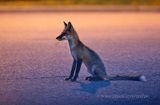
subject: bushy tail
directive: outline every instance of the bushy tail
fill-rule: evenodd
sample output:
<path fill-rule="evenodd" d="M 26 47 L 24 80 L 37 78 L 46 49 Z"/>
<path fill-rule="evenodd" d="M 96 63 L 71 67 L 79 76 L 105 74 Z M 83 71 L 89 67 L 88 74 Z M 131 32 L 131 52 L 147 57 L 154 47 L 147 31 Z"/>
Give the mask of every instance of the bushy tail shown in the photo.
<path fill-rule="evenodd" d="M 144 75 L 136 76 L 122 76 L 116 75 L 118 76 L 110 76 L 105 79 L 106 80 L 125 80 L 138 81 L 146 82 L 147 81 L 145 76 Z"/>

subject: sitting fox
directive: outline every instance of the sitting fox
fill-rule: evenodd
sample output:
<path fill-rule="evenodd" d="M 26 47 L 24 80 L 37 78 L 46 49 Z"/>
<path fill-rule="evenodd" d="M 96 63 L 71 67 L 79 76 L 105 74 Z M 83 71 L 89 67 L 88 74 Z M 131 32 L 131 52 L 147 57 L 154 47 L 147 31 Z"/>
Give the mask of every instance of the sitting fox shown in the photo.
<path fill-rule="evenodd" d="M 71 71 L 69 77 L 64 79 L 66 80 L 77 81 L 75 80 L 79 77 L 78 76 L 82 63 L 83 62 L 87 68 L 88 71 L 91 75 L 92 76 L 86 77 L 86 80 L 92 81 L 99 80 L 127 80 L 142 81 L 146 81 L 146 80 L 145 76 L 141 75 L 142 76 L 131 76 L 133 77 L 127 76 L 112 76 L 112 77 L 107 75 L 105 67 L 102 61 L 98 55 L 94 51 L 83 44 L 80 40 L 77 33 L 74 28 L 70 21 L 68 24 L 64 22 L 65 27 L 61 34 L 56 38 L 56 39 L 60 41 L 64 40 L 68 40 L 71 53 L 71 54 L 73 58 L 73 62 Z"/>

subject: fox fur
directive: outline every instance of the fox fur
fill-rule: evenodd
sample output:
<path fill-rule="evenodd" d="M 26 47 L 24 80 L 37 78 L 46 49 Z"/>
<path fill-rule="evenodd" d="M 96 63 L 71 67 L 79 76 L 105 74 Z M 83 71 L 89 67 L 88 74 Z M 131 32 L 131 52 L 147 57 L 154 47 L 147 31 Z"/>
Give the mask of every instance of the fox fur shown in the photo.
<path fill-rule="evenodd" d="M 106 69 L 102 61 L 96 52 L 91 49 L 82 43 L 79 38 L 78 35 L 73 26 L 70 21 L 69 23 L 68 21 L 68 25 L 65 21 L 64 24 L 65 27 L 64 30 L 62 32 L 56 39 L 60 41 L 64 40 L 68 40 L 69 45 L 72 57 L 73 57 L 73 62 L 71 71 L 69 77 L 65 78 L 65 80 L 77 81 L 78 76 L 82 63 L 84 63 L 87 68 L 88 72 L 92 75 L 88 77 L 86 77 L 86 80 L 91 80 L 89 81 L 98 80 L 127 80 L 142 81 L 146 81 L 146 79 L 144 75 L 136 76 L 118 76 L 110 76 L 106 73 Z"/>

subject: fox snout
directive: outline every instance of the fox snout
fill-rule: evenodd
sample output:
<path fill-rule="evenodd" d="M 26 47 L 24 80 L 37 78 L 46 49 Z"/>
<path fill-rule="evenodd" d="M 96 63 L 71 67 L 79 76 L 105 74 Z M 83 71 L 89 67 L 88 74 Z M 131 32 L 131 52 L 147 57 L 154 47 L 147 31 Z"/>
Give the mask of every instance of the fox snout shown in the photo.
<path fill-rule="evenodd" d="M 63 34 L 62 34 L 57 37 L 55 38 L 59 41 L 66 40 L 67 39 L 65 35 Z"/>
<path fill-rule="evenodd" d="M 61 37 L 59 36 L 55 38 L 59 41 L 61 41 Z"/>

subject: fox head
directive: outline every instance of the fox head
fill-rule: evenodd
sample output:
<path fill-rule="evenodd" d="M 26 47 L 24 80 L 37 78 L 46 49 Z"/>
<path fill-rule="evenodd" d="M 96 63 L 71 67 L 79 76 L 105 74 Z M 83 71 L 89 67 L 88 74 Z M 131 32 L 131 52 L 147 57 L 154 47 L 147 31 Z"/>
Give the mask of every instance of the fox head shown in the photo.
<path fill-rule="evenodd" d="M 68 22 L 68 25 L 65 21 L 64 23 L 64 27 L 65 25 L 64 29 L 58 37 L 55 38 L 60 41 L 65 40 L 70 40 L 74 39 L 74 41 L 77 37 L 78 38 L 77 34 L 72 25 L 71 22 Z"/>

